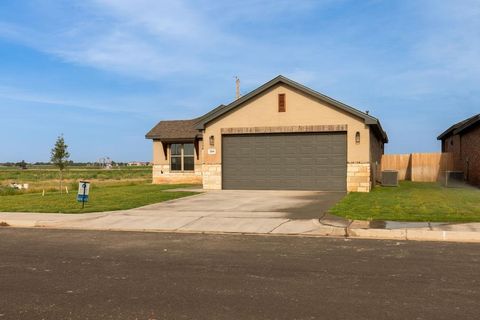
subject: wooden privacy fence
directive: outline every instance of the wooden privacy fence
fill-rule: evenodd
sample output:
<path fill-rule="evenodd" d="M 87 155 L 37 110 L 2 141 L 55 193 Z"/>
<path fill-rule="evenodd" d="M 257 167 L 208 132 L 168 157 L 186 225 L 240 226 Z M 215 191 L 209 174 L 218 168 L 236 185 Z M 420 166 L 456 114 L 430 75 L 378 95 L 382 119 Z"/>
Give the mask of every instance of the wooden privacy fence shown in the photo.
<path fill-rule="evenodd" d="M 449 171 L 454 169 L 453 164 L 453 153 L 413 153 L 411 154 L 386 154 L 382 156 L 380 170 L 397 170 L 399 173 L 399 180 L 408 180 L 422 182 L 433 182 L 442 180 L 444 176 L 445 171 Z"/>

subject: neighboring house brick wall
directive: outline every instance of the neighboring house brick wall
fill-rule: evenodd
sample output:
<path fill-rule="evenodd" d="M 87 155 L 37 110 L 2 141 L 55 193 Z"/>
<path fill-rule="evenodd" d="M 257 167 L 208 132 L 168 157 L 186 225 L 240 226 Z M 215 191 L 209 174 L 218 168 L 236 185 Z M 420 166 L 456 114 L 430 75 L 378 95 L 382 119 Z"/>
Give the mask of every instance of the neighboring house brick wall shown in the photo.
<path fill-rule="evenodd" d="M 467 179 L 471 184 L 475 185 L 480 186 L 480 125 L 478 125 L 474 128 L 466 132 L 461 135 L 461 140 L 460 147 L 461 151 L 459 154 L 461 169 L 465 174 Z"/>
<path fill-rule="evenodd" d="M 459 135 L 452 135 L 450 136 L 449 136 L 443 140 L 442 151 L 444 152 L 451 153 L 453 154 L 454 162 L 454 170 L 459 171 L 463 171 L 463 166 L 461 156 L 461 140 Z"/>

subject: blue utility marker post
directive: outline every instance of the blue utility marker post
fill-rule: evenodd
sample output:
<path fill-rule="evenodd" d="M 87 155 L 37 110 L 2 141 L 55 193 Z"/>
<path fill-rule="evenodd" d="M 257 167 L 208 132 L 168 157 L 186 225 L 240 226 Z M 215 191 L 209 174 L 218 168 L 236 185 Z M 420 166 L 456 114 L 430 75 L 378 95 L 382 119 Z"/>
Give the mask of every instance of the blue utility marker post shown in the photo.
<path fill-rule="evenodd" d="M 86 181 L 80 181 L 79 183 L 79 187 L 77 196 L 77 200 L 78 202 L 82 202 L 82 209 L 84 208 L 85 204 L 85 202 L 88 202 L 89 194 L 90 182 Z"/>

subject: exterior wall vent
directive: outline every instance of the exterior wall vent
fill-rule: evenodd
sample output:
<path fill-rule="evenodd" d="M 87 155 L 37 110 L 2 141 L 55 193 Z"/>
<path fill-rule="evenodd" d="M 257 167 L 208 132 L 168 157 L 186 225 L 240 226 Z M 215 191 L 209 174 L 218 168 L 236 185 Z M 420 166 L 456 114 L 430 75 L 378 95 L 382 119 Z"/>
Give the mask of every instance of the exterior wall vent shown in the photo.
<path fill-rule="evenodd" d="M 278 95 L 278 112 L 286 112 L 286 102 L 285 95 L 286 94 L 282 93 Z"/>

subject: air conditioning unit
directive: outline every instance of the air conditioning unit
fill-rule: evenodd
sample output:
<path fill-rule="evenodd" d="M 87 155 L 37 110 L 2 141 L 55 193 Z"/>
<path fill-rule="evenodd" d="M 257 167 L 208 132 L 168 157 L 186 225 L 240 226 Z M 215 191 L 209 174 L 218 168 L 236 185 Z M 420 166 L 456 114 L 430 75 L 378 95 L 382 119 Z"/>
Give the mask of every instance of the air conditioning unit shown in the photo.
<path fill-rule="evenodd" d="M 446 187 L 464 187 L 465 185 L 465 180 L 464 173 L 461 171 L 446 171 L 445 184 Z"/>
<path fill-rule="evenodd" d="M 398 171 L 396 170 L 386 170 L 382 171 L 382 178 L 381 182 L 382 186 L 392 186 L 397 187 L 398 185 Z"/>

